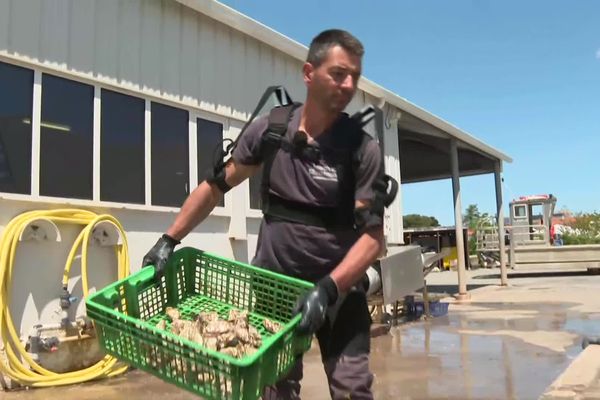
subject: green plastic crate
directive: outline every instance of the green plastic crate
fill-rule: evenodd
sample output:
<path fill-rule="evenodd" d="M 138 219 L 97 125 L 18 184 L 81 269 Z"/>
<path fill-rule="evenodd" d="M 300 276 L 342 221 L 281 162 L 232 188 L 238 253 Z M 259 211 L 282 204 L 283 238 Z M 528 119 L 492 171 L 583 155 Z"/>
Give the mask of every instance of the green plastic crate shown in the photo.
<path fill-rule="evenodd" d="M 127 363 L 208 399 L 258 399 L 265 386 L 273 384 L 288 373 L 297 356 L 310 348 L 311 337 L 297 334 L 295 329 L 300 320 L 300 315 L 293 315 L 292 310 L 298 297 L 312 288 L 313 284 L 245 264 L 229 260 L 192 248 L 184 248 L 174 252 L 165 275 L 158 283 L 154 278 L 154 267 L 150 266 L 127 278 L 114 283 L 88 297 L 86 301 L 88 316 L 94 320 L 99 341 L 108 353 Z M 178 307 L 183 319 L 193 319 L 200 311 L 216 311 L 222 317 L 227 318 L 230 309 L 235 308 L 249 311 L 249 322 L 262 334 L 263 344 L 254 354 L 238 359 L 207 349 L 199 344 L 184 339 L 168 331 L 155 328 L 158 321 L 167 319 L 165 312 L 167 306 Z M 265 317 L 282 324 L 282 330 L 273 334 L 265 330 L 262 323 Z"/>

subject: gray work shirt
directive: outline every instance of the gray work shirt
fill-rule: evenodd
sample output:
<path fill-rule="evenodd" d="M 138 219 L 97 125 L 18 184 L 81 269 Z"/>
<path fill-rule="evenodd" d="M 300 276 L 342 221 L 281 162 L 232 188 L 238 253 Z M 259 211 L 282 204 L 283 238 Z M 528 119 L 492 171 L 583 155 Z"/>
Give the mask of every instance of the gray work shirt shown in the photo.
<path fill-rule="evenodd" d="M 251 264 L 311 281 L 317 281 L 330 272 L 339 264 L 360 235 L 353 229 L 331 231 L 326 228 L 278 220 L 262 219 L 255 256 Z M 274 159 L 270 176 L 270 192 L 284 199 L 310 205 L 332 207 L 338 204 L 338 186 L 336 166 L 321 159 L 315 162 L 299 158 L 286 151 L 279 150 Z M 355 200 L 373 200 L 374 196 L 372 186 L 380 171 L 381 157 L 379 146 L 375 140 L 369 140 L 361 157 L 361 163 L 356 172 Z M 232 156 L 237 163 L 247 165 L 257 165 L 262 163 L 259 147 L 263 133 L 268 125 L 268 116 L 257 119 L 250 124 L 238 142 Z M 318 137 L 313 145 L 322 148 L 335 145 L 335 141 L 344 135 L 332 134 L 336 128 L 335 123 L 332 128 Z M 296 109 L 289 124 L 286 136 L 290 141 L 299 128 L 302 107 Z"/>

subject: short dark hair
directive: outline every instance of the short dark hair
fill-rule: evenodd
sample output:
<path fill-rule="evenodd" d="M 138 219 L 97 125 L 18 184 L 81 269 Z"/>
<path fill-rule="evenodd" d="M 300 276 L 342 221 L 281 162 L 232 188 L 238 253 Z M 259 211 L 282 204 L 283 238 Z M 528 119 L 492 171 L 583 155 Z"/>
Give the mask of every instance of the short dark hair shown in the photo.
<path fill-rule="evenodd" d="M 326 58 L 328 52 L 331 47 L 338 45 L 351 54 L 360 57 L 362 57 L 364 53 L 364 48 L 362 44 L 358 39 L 348 32 L 340 29 L 329 29 L 318 34 L 312 41 L 309 48 L 307 59 L 306 61 L 316 67 L 318 67 Z"/>

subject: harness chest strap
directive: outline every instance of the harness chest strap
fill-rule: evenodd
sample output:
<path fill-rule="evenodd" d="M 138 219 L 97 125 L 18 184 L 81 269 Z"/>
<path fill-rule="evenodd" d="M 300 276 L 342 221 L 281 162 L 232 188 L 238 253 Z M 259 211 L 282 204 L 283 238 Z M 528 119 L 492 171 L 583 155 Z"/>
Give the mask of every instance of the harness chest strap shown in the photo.
<path fill-rule="evenodd" d="M 363 143 L 363 135 L 361 127 L 353 120 L 346 118 L 347 125 L 342 128 L 350 143 L 346 149 L 337 149 L 328 155 L 337 161 L 335 168 L 338 176 L 340 204 L 333 207 L 315 206 L 284 199 L 270 192 L 270 179 L 273 162 L 278 151 L 292 152 L 300 157 L 309 158 L 315 157 L 314 152 L 316 148 L 307 145 L 305 139 L 303 144 L 299 144 L 296 139 L 292 144 L 285 137 L 289 122 L 294 112 L 301 104 L 295 103 L 288 106 L 275 108 L 270 112 L 268 128 L 263 135 L 261 146 L 261 153 L 263 157 L 263 170 L 261 188 L 261 206 L 263 213 L 266 217 L 298 223 L 334 229 L 352 229 L 354 225 L 354 205 L 355 167 L 359 158 L 354 155 Z"/>
<path fill-rule="evenodd" d="M 293 112 L 302 104 L 293 102 L 285 89 L 280 86 L 271 86 L 264 93 L 252 114 L 235 141 L 230 141 L 224 151 L 222 144 L 217 145 L 213 162 L 214 168 L 207 181 L 216 184 L 224 194 L 231 189 L 225 180 L 225 158 L 230 155 L 248 126 L 256 117 L 270 98 L 275 94 L 278 106 L 270 110 L 268 127 L 261 140 L 261 150 L 263 157 L 263 170 L 261 188 L 262 211 L 264 215 L 295 222 L 326 227 L 347 227 L 359 225 L 369 216 L 373 215 L 383 217 L 383 209 L 391 204 L 398 190 L 398 183 L 392 178 L 384 174 L 383 156 L 380 171 L 380 175 L 373 187 L 375 198 L 369 210 L 362 210 L 359 215 L 354 212 L 354 195 L 356 171 L 360 162 L 362 148 L 370 138 L 362 129 L 371 119 L 375 118 L 376 130 L 380 131 L 382 127 L 381 110 L 373 107 L 367 107 L 346 120 L 347 138 L 353 138 L 349 147 L 343 150 L 336 167 L 340 189 L 340 197 L 344 202 L 334 207 L 326 207 L 312 206 L 284 200 L 270 193 L 270 174 L 275 156 L 279 150 L 297 153 L 300 157 L 318 158 L 319 154 L 309 154 L 312 146 L 300 146 L 302 151 L 297 152 L 297 143 L 291 143 L 284 138 Z"/>

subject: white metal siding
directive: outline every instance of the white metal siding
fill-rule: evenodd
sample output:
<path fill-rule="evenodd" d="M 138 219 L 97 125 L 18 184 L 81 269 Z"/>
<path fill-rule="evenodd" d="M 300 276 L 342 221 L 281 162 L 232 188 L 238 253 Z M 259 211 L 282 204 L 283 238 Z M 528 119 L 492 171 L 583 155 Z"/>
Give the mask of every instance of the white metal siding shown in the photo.
<path fill-rule="evenodd" d="M 295 100 L 304 100 L 305 91 L 301 73 L 302 61 L 297 58 L 172 0 L 54 0 L 0 0 L 0 60 L 17 63 L 35 70 L 34 113 L 33 120 L 34 158 L 39 150 L 41 70 L 93 84 L 97 94 L 100 87 L 131 91 L 134 95 L 146 98 L 146 148 L 150 147 L 150 101 L 165 99 L 189 110 L 191 120 L 211 114 L 211 118 L 224 123 L 224 137 L 235 138 L 265 87 L 276 84 L 284 84 Z M 0 195 L 0 232 L 12 217 L 27 210 L 53 208 L 61 206 L 82 207 L 112 214 L 122 222 L 127 232 L 133 272 L 138 270 L 143 255 L 174 219 L 175 210 L 147 205 L 123 210 L 120 204 L 98 203 L 98 187 L 96 183 L 94 201 L 38 198 L 37 187 L 39 162 L 33 162 L 32 175 L 33 194 L 31 201 Z M 184 240 L 184 244 L 200 248 L 243 261 L 251 261 L 257 241 L 260 213 L 249 209 L 248 186 L 247 181 L 226 195 L 226 207 L 214 213 Z M 33 254 L 52 253 L 50 266 L 39 265 L 34 285 L 26 290 L 13 309 L 21 333 L 26 333 L 33 323 L 56 321 L 57 300 L 61 269 L 74 233 L 67 229 L 64 241 L 58 244 L 44 243 L 25 243 L 23 251 Z M 369 101 L 378 101 L 359 90 L 348 111 L 360 109 Z M 30 282 L 31 268 L 17 269 L 16 282 Z M 103 271 L 112 265 L 110 255 L 105 254 L 98 260 L 105 265 Z M 146 201 L 150 199 L 150 177 L 146 175 Z M 150 157 L 146 155 L 146 171 L 150 172 Z M 98 120 L 94 130 L 98 141 Z M 47 281 L 57 283 L 48 288 Z M 73 279 L 80 279 L 75 270 Z M 100 180 L 97 171 L 94 180 Z"/>
<path fill-rule="evenodd" d="M 33 68 L 40 66 L 65 76 L 132 91 L 137 95 L 146 95 L 225 116 L 237 126 L 248 117 L 262 91 L 269 85 L 284 84 L 295 98 L 303 100 L 305 92 L 301 71 L 302 61 L 267 44 L 172 0 L 145 1 L 141 0 L 68 0 L 46 1 L 0 0 L 0 54 Z M 360 90 L 348 108 L 350 112 L 360 109 L 367 103 L 376 103 L 380 100 Z M 392 140 L 389 156 L 397 158 L 397 144 Z M 230 228 L 234 237 L 239 237 L 241 225 Z M 146 190 L 150 191 L 150 177 L 147 176 Z M 387 162 L 386 166 L 395 168 L 397 164 Z M 398 177 L 400 171 L 387 171 Z M 36 195 L 37 173 L 33 184 Z M 247 210 L 246 216 L 257 216 Z"/>
<path fill-rule="evenodd" d="M 300 61 L 172 0 L 154 1 L 75 0 L 43 1 L 1 0 L 0 5 L 0 52 L 65 72 L 75 72 L 99 81 L 161 97 L 241 119 L 246 118 L 264 88 L 273 84 L 285 84 L 297 99 L 304 95 Z"/>
<path fill-rule="evenodd" d="M 17 330 L 23 335 L 27 335 L 32 326 L 37 323 L 60 323 L 60 309 L 58 301 L 61 287 L 61 281 L 66 259 L 80 227 L 64 224 L 57 224 L 62 238 L 61 242 L 39 241 L 27 241 L 19 243 L 12 281 L 11 311 Z M 125 228 L 130 247 L 131 271 L 138 271 L 144 254 L 157 239 L 159 235 L 174 219 L 174 212 L 120 210 L 91 207 L 83 207 L 98 213 L 109 213 L 118 219 Z M 230 220 L 226 217 L 212 216 L 184 239 L 181 246 L 192 246 L 227 257 L 247 262 L 249 254 L 253 254 L 255 242 L 250 246 L 244 242 L 239 242 L 234 245 L 230 245 L 227 232 Z M 90 263 L 88 268 L 90 288 L 102 287 L 116 279 L 116 268 L 114 248 L 90 246 L 88 259 Z M 47 203 L 0 200 L 0 233 L 12 218 L 26 211 L 49 208 Z M 69 289 L 78 300 L 71 310 L 71 318 L 84 314 L 85 310 L 82 296 L 80 264 L 76 260 L 70 274 Z M 257 230 L 251 234 L 256 236 Z"/>

